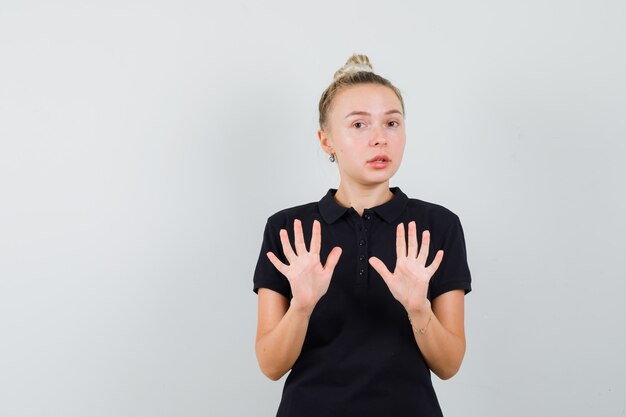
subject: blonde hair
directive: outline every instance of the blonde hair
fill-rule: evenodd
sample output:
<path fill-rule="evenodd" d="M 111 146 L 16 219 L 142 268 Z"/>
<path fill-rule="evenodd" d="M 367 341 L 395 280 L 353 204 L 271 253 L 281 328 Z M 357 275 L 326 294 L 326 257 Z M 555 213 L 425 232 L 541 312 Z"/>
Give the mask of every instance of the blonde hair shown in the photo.
<path fill-rule="evenodd" d="M 340 89 L 362 84 L 376 84 L 385 86 L 391 89 L 396 95 L 400 101 L 403 114 L 405 112 L 403 99 L 399 90 L 389 81 L 373 72 L 373 68 L 367 56 L 360 54 L 353 54 L 340 69 L 336 71 L 332 82 L 322 94 L 319 104 L 319 122 L 321 130 L 327 128 L 327 118 L 330 111 L 333 99 Z"/>

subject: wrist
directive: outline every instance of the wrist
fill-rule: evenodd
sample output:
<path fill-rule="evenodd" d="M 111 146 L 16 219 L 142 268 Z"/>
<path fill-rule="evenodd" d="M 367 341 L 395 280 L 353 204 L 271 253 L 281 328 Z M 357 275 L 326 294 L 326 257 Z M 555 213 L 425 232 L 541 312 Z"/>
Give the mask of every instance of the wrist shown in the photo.
<path fill-rule="evenodd" d="M 409 306 L 405 308 L 410 318 L 414 318 L 419 320 L 420 317 L 428 317 L 432 312 L 430 300 L 426 299 L 422 304 Z"/>
<path fill-rule="evenodd" d="M 430 323 L 432 319 L 433 314 L 431 307 L 430 302 L 426 301 L 428 302 L 424 305 L 417 308 L 412 308 L 411 310 L 407 310 L 408 317 L 413 330 L 420 334 L 424 334 Z"/>
<path fill-rule="evenodd" d="M 416 327 L 410 316 L 409 315 L 409 320 L 414 333 L 422 335 L 425 333 L 429 326 L 431 321 L 432 321 L 433 314 L 431 313 L 428 317 L 426 324 L 421 327 Z"/>
<path fill-rule="evenodd" d="M 290 310 L 299 315 L 305 316 L 308 318 L 310 317 L 315 306 L 315 304 L 311 305 L 307 305 L 301 304 L 296 301 L 292 299 L 289 309 Z"/>

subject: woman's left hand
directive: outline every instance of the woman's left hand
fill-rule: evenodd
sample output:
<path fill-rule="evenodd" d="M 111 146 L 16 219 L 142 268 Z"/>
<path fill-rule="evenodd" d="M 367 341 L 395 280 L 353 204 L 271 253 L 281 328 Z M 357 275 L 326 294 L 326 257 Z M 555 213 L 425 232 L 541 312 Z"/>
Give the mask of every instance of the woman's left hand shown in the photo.
<path fill-rule="evenodd" d="M 400 223 L 397 228 L 396 241 L 397 263 L 392 274 L 381 260 L 375 257 L 369 257 L 369 263 L 380 275 L 387 285 L 395 299 L 399 301 L 409 313 L 414 312 L 424 312 L 430 310 L 430 303 L 427 297 L 429 281 L 441 263 L 443 256 L 443 250 L 438 251 L 432 263 L 426 267 L 426 263 L 429 250 L 430 234 L 427 230 L 423 232 L 421 246 L 418 253 L 417 231 L 415 221 L 411 221 L 408 226 L 408 251 L 406 246 L 404 224 Z"/>

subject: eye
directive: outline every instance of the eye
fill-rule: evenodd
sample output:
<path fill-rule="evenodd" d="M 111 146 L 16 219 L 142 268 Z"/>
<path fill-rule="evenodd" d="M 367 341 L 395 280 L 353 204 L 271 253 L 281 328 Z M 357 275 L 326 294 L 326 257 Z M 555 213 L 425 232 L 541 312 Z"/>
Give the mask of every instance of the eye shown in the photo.
<path fill-rule="evenodd" d="M 358 129 L 358 128 L 362 127 L 363 123 L 364 122 L 356 122 L 352 125 L 355 127 Z"/>
<path fill-rule="evenodd" d="M 389 124 L 392 125 L 390 124 L 394 123 L 396 124 L 391 126 L 393 127 L 395 127 L 399 126 L 399 123 L 396 121 L 390 121 Z"/>

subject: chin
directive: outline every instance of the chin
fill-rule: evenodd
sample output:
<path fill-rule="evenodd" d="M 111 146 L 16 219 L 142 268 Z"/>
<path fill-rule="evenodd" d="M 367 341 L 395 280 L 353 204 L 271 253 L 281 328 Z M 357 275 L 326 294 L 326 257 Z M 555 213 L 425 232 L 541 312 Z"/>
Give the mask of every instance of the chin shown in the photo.
<path fill-rule="evenodd" d="M 393 175 L 384 175 L 386 176 L 381 176 L 364 178 L 362 182 L 363 183 L 367 185 L 378 185 L 389 182 L 392 176 Z"/>
<path fill-rule="evenodd" d="M 367 176 L 366 178 L 373 182 L 380 183 L 388 181 L 394 176 L 397 170 L 383 170 L 385 171 L 380 171 Z"/>
<path fill-rule="evenodd" d="M 349 173 L 344 171 L 342 176 L 350 181 L 356 182 L 356 183 L 368 186 L 373 186 L 382 184 L 388 182 L 393 176 L 396 173 L 397 169 L 384 169 L 386 170 L 364 172 L 362 171 L 353 173 L 356 175 L 350 175 Z"/>

